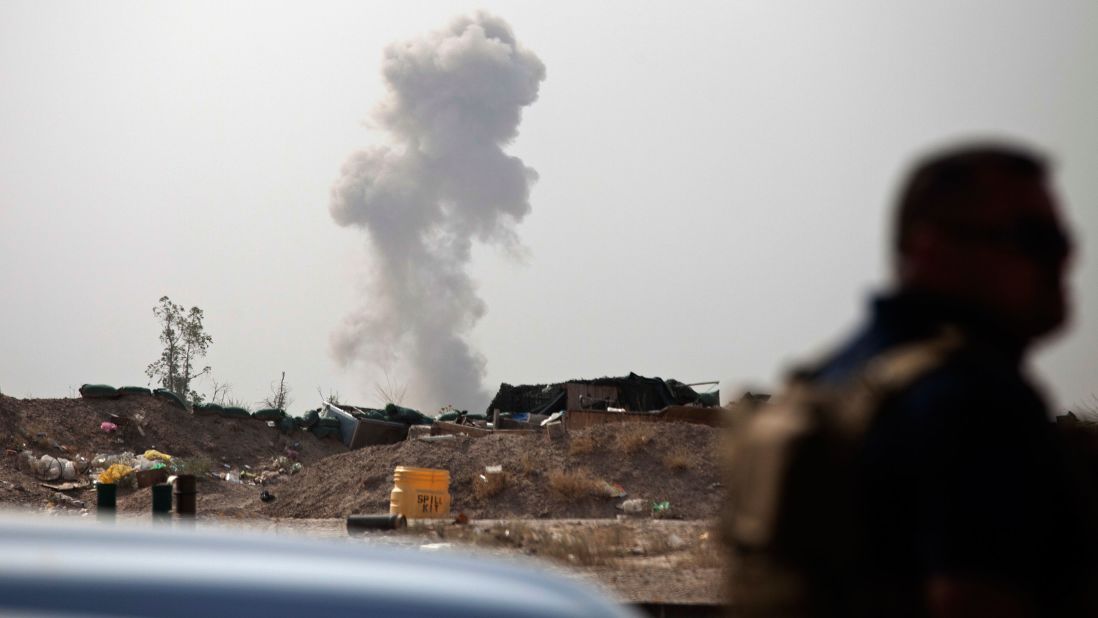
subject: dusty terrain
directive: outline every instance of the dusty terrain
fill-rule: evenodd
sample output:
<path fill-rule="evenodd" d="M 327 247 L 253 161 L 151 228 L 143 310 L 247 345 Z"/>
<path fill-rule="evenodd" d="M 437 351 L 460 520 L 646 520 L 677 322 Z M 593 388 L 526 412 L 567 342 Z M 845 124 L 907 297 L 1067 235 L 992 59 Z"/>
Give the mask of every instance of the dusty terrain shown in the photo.
<path fill-rule="evenodd" d="M 481 438 L 459 436 L 450 441 L 429 442 L 410 440 L 392 445 L 372 447 L 327 458 L 290 478 L 277 489 L 278 500 L 263 507 L 263 514 L 274 517 L 344 517 L 351 514 L 388 512 L 393 469 L 398 465 L 449 469 L 451 477 L 452 510 L 476 518 L 614 518 L 620 511 L 616 508 L 623 500 L 601 492 L 606 483 L 619 485 L 627 497 L 671 504 L 670 516 L 693 520 L 716 516 L 722 499 L 716 462 L 719 430 L 701 425 L 640 423 L 624 425 L 602 425 L 551 440 L 544 434 L 520 435 L 492 435 Z M 503 466 L 503 485 L 492 488 L 478 486 L 479 476 L 491 465 Z"/>
<path fill-rule="evenodd" d="M 201 464 L 197 506 L 200 525 L 231 524 L 262 531 L 275 531 L 448 550 L 472 548 L 505 557 L 533 557 L 574 575 L 592 580 L 626 601 L 712 604 L 720 600 L 723 560 L 713 527 L 723 499 L 717 464 L 720 430 L 701 425 L 641 423 L 597 426 L 551 438 L 544 433 L 495 435 L 426 441 L 416 439 L 349 452 L 336 438 L 319 439 L 300 429 L 284 435 L 260 420 L 197 416 L 155 398 L 136 396 L 113 400 L 71 399 L 21 400 L 0 395 L 0 507 L 95 516 L 94 490 L 89 487 L 57 492 L 15 466 L 18 453 L 24 450 L 70 459 L 122 452 L 141 453 L 151 448 Z M 451 472 L 451 518 L 444 520 L 414 522 L 407 530 L 348 536 L 342 518 L 354 513 L 387 513 L 394 469 L 397 465 L 444 468 Z M 289 454 L 304 466 L 297 474 L 283 474 L 260 484 L 223 480 L 225 474 L 260 469 Z M 152 502 L 149 489 L 120 490 L 118 505 L 122 522 L 145 523 Z M 107 419 L 119 423 L 118 432 L 105 434 L 98 425 Z M 626 516 L 621 509 L 626 500 L 634 500 L 641 509 Z M 460 512 L 471 520 L 466 526 L 452 521 Z M 486 476 L 486 467 L 499 465 L 503 472 Z M 259 500 L 264 489 L 275 496 L 272 502 Z M 653 512 L 651 506 L 667 502 L 668 508 Z M 82 507 L 61 495 L 84 502 Z"/>
<path fill-rule="evenodd" d="M 23 508 L 44 508 L 56 494 L 32 476 L 16 470 L 17 453 L 27 449 L 37 456 L 48 455 L 70 459 L 81 457 L 91 461 L 97 454 L 140 453 L 151 448 L 193 461 L 201 468 L 215 472 L 261 466 L 291 451 L 296 460 L 306 466 L 329 455 L 345 452 L 346 448 L 336 439 L 318 439 L 309 432 L 297 431 L 284 435 L 259 420 L 193 415 L 160 399 L 148 396 L 130 396 L 117 399 L 18 399 L 0 395 L 0 448 L 4 448 L 4 457 L 0 461 L 0 506 Z M 199 499 L 212 505 L 209 498 L 219 493 L 218 481 L 201 482 L 206 497 Z M 90 489 L 65 491 L 68 496 L 90 503 L 95 499 Z M 111 434 L 100 430 L 100 422 L 116 421 L 119 429 Z M 124 508 L 129 496 L 120 497 L 120 506 Z"/>

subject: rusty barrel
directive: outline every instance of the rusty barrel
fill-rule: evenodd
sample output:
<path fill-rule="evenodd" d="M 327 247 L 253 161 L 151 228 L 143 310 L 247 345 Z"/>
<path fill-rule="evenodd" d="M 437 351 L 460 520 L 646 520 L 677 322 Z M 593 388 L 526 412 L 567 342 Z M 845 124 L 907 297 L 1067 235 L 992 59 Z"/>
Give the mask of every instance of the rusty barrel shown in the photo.
<path fill-rule="evenodd" d="M 180 475 L 176 477 L 174 488 L 174 493 L 177 514 L 184 517 L 194 517 L 196 513 L 196 499 L 197 489 L 196 477 L 193 475 Z"/>
<path fill-rule="evenodd" d="M 172 486 L 166 483 L 159 483 L 152 486 L 152 514 L 154 521 L 170 520 L 173 500 L 172 491 Z"/>
<path fill-rule="evenodd" d="M 96 515 L 98 520 L 105 521 L 112 521 L 115 519 L 116 509 L 117 486 L 114 484 L 96 483 Z"/>

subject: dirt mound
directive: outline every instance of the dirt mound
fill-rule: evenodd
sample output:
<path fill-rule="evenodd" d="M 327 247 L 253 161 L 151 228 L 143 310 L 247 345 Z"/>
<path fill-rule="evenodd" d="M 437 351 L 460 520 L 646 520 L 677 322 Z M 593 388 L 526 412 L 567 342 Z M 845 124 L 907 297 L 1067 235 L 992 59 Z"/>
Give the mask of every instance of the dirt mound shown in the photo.
<path fill-rule="evenodd" d="M 267 516 L 307 518 L 343 517 L 355 513 L 388 512 L 393 469 L 398 465 L 449 469 L 451 476 L 452 512 L 464 512 L 472 518 L 599 518 L 614 517 L 622 500 L 605 496 L 605 483 L 618 484 L 632 498 L 640 498 L 648 502 L 670 501 L 672 516 L 694 519 L 716 516 L 723 496 L 719 485 L 718 456 L 720 430 L 705 426 L 686 424 L 630 423 L 591 427 L 551 441 L 544 435 L 492 435 L 481 438 L 458 437 L 451 441 L 427 442 L 413 439 L 398 444 L 372 447 L 326 458 L 284 482 L 277 490 L 277 501 L 257 507 Z M 478 479 L 488 465 L 502 465 L 505 480 L 496 486 L 483 483 Z"/>
<path fill-rule="evenodd" d="M 0 446 L 5 449 L 4 461 L 0 465 L 0 504 L 40 505 L 53 491 L 39 486 L 34 478 L 17 470 L 14 455 L 21 450 L 32 450 L 37 457 L 44 454 L 71 459 L 80 456 L 90 460 L 98 453 L 142 452 L 154 448 L 172 456 L 206 459 L 214 472 L 225 463 L 233 467 L 254 466 L 293 450 L 304 465 L 347 450 L 338 440 L 317 438 L 309 432 L 297 430 L 285 435 L 256 419 L 213 416 L 196 416 L 159 398 L 137 395 L 113 399 L 18 399 L 0 395 Z M 100 429 L 100 423 L 110 420 L 118 424 L 118 430 L 109 434 Z M 94 501 L 91 491 L 68 493 L 89 503 Z"/>

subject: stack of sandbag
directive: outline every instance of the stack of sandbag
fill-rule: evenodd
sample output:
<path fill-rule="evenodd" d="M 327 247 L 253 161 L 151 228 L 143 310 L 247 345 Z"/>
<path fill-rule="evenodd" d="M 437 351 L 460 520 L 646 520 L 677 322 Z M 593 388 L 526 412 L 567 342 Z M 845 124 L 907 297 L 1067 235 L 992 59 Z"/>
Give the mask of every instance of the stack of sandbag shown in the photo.
<path fill-rule="evenodd" d="M 159 388 L 154 391 L 155 397 L 162 399 L 173 405 L 185 410 L 187 406 L 184 400 L 177 394 L 167 389 Z"/>
<path fill-rule="evenodd" d="M 220 411 L 221 416 L 231 418 L 251 418 L 251 414 L 245 408 L 234 406 L 230 406 L 228 407 L 222 407 Z"/>
<path fill-rule="evenodd" d="M 119 396 L 153 396 L 154 394 L 152 390 L 146 387 L 132 386 L 124 386 L 117 389 Z"/>
<path fill-rule="evenodd" d="M 252 413 L 251 416 L 260 420 L 280 422 L 288 415 L 284 410 L 275 408 L 265 408 Z"/>
<path fill-rule="evenodd" d="M 434 419 L 427 416 L 416 410 L 400 406 L 391 403 L 385 406 L 384 412 L 388 421 L 402 423 L 408 425 L 429 425 L 434 423 Z"/>
<path fill-rule="evenodd" d="M 96 399 L 113 399 L 120 396 L 119 391 L 115 388 L 111 386 L 103 384 L 85 384 L 80 387 L 79 392 L 83 398 Z"/>

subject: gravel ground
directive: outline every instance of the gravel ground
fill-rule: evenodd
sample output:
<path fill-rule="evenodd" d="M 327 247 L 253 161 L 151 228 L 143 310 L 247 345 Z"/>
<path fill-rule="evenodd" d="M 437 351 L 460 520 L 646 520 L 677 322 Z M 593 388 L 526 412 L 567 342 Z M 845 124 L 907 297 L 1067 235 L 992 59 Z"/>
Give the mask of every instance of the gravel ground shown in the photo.
<path fill-rule="evenodd" d="M 547 520 L 474 520 L 465 525 L 456 525 L 447 520 L 415 521 L 405 530 L 348 534 L 344 519 L 234 519 L 201 515 L 193 525 L 198 529 L 229 529 L 252 533 L 306 537 L 328 542 L 393 546 L 414 550 L 470 553 L 498 560 L 512 560 L 592 584 L 623 603 L 723 604 L 723 587 L 727 558 L 716 541 L 714 520 L 588 519 Z M 150 517 L 121 513 L 115 526 L 151 526 Z M 571 560 L 555 547 L 574 549 L 584 543 L 597 544 L 582 560 Z M 182 525 L 177 518 L 172 525 Z"/>

